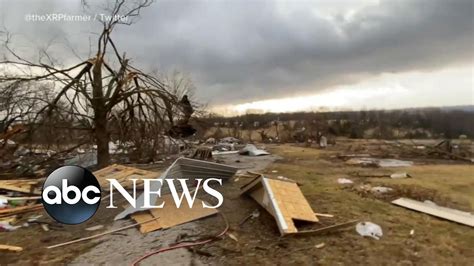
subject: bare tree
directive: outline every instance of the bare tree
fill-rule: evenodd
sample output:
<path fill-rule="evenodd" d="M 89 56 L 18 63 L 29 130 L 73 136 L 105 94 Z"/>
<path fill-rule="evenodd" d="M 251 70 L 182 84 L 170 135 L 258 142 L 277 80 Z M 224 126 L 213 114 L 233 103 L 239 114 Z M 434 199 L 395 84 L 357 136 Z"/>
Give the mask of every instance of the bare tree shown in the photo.
<path fill-rule="evenodd" d="M 0 77 L 0 82 L 6 86 L 14 85 L 21 86 L 32 83 L 50 86 L 55 96 L 49 101 L 43 104 L 32 121 L 36 123 L 40 119 L 58 113 L 73 120 L 83 128 L 88 125 L 97 146 L 98 163 L 101 167 L 110 163 L 109 147 L 110 135 L 110 121 L 118 118 L 123 128 L 132 127 L 139 122 L 144 124 L 159 123 L 173 126 L 173 116 L 184 115 L 173 107 L 180 105 L 177 97 L 169 91 L 167 85 L 154 76 L 145 73 L 132 65 L 125 53 L 120 53 L 112 38 L 112 34 L 116 26 L 120 24 L 131 24 L 130 20 L 126 22 L 114 18 L 118 16 L 132 18 L 139 16 L 141 9 L 150 5 L 152 1 L 148 0 L 137 1 L 131 6 L 126 4 L 126 0 L 117 0 L 110 8 L 110 19 L 102 22 L 102 30 L 96 42 L 95 52 L 93 57 L 69 67 L 58 67 L 53 64 L 53 60 L 41 60 L 34 62 L 23 57 L 10 47 L 11 38 L 7 36 L 5 46 L 8 56 L 0 64 L 7 69 Z M 168 117 L 168 121 L 164 121 L 164 112 Z M 43 58 L 49 59 L 49 55 Z"/>

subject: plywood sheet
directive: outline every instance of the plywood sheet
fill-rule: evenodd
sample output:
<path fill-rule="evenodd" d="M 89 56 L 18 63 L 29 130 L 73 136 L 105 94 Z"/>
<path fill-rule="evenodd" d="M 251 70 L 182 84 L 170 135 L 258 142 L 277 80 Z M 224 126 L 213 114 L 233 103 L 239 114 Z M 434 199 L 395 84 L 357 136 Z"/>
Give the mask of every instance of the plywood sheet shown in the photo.
<path fill-rule="evenodd" d="M 267 178 L 262 176 L 258 179 L 251 182 L 242 188 L 244 192 L 248 194 L 270 213 L 275 219 L 282 235 L 299 232 L 294 224 L 294 220 L 301 220 L 311 222 L 317 222 L 318 219 L 296 183 L 283 180 L 273 179 Z"/>
<path fill-rule="evenodd" d="M 163 208 L 156 208 L 134 214 L 131 217 L 138 222 L 142 222 L 148 220 L 159 217 L 160 218 L 155 221 L 140 225 L 140 232 L 145 233 L 161 229 L 169 228 L 177 225 L 186 223 L 218 213 L 217 209 L 203 208 L 202 205 L 203 201 L 196 198 L 192 208 L 189 208 L 186 200 L 184 198 L 180 208 L 177 208 L 171 194 L 169 194 L 157 199 L 156 205 L 160 205 L 162 202 L 166 202 Z"/>
<path fill-rule="evenodd" d="M 391 202 L 394 203 L 393 204 L 428 214 L 441 218 L 452 221 L 469 226 L 474 227 L 474 216 L 470 213 L 457 210 L 435 205 L 422 202 L 406 198 L 400 198 Z"/>
<path fill-rule="evenodd" d="M 273 193 L 279 208 L 285 221 L 289 228 L 284 233 L 294 233 L 298 231 L 293 222 L 293 220 L 300 220 L 312 222 L 317 222 L 318 218 L 315 216 L 314 212 L 304 196 L 296 183 L 287 182 L 273 179 L 266 179 Z"/>

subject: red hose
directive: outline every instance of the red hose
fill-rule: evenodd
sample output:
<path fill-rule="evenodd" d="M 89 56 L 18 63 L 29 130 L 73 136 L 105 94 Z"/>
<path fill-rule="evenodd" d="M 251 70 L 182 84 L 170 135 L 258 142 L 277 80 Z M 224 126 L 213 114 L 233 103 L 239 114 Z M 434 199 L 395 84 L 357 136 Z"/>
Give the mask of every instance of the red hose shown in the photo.
<path fill-rule="evenodd" d="M 132 264 L 133 266 L 137 266 L 140 262 L 147 258 L 157 254 L 176 249 L 189 247 L 206 244 L 216 240 L 226 234 L 229 229 L 229 225 L 226 218 L 223 214 L 219 212 L 222 216 L 226 224 L 226 228 L 219 234 L 214 237 L 208 239 L 195 242 L 183 242 L 179 244 L 173 245 L 171 245 L 167 247 L 156 250 L 144 255 L 141 257 L 135 260 Z"/>

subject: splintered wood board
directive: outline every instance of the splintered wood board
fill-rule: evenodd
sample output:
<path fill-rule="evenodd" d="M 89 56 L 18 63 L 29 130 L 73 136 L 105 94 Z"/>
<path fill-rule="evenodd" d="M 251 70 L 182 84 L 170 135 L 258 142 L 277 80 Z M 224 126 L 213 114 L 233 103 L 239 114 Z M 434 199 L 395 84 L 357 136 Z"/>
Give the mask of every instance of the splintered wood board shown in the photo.
<path fill-rule="evenodd" d="M 457 210 L 435 205 L 429 204 L 422 202 L 406 198 L 400 198 L 391 202 L 394 203 L 393 204 L 424 213 L 441 218 L 469 226 L 474 227 L 474 216 L 470 213 Z"/>
<path fill-rule="evenodd" d="M 109 184 L 107 179 L 115 179 L 125 188 L 133 188 L 133 183 L 130 179 L 154 179 L 160 176 L 160 173 L 125 166 L 116 164 L 114 164 L 107 167 L 94 172 L 94 174 L 97 178 L 100 184 L 103 189 L 109 189 Z M 137 186 L 142 182 L 137 181 Z"/>
<path fill-rule="evenodd" d="M 155 205 L 159 205 L 164 201 L 165 203 L 163 208 L 156 208 L 134 214 L 131 217 L 139 223 L 148 220 L 155 218 L 160 218 L 154 221 L 140 225 L 140 233 L 146 233 L 161 229 L 164 229 L 196 220 L 218 213 L 217 209 L 205 208 L 202 207 L 203 201 L 196 198 L 193 205 L 193 208 L 189 208 L 186 199 L 184 198 L 180 208 L 177 208 L 171 194 L 167 194 L 157 200 Z"/>

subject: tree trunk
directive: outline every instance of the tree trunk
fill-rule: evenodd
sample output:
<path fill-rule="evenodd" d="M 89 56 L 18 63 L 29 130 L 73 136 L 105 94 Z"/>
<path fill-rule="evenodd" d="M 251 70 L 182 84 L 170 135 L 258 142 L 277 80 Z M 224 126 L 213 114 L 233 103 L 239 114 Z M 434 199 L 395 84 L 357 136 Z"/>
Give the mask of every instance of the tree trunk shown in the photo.
<path fill-rule="evenodd" d="M 98 166 L 101 168 L 106 166 L 110 164 L 109 144 L 110 138 L 107 127 L 107 118 L 106 113 L 102 114 L 96 111 L 96 115 L 94 120 L 95 126 L 95 135 L 97 147 L 97 152 Z"/>
<path fill-rule="evenodd" d="M 96 140 L 97 148 L 97 154 L 98 166 L 101 168 L 106 166 L 110 164 L 109 144 L 110 136 L 108 130 L 108 123 L 107 116 L 108 112 L 103 92 L 102 75 L 102 65 L 103 55 L 98 53 L 92 72 L 93 72 L 93 83 L 92 81 L 93 93 L 92 106 L 94 110 L 94 132 Z"/>

